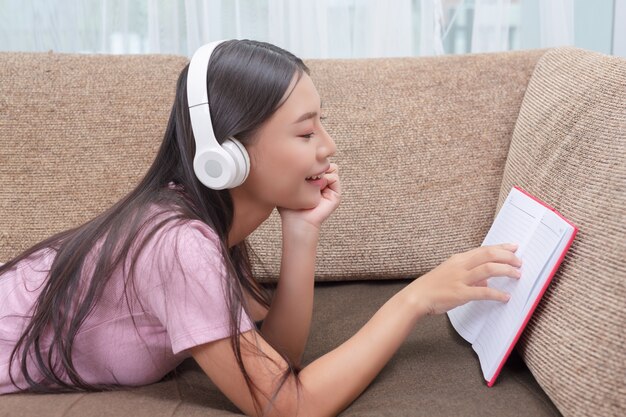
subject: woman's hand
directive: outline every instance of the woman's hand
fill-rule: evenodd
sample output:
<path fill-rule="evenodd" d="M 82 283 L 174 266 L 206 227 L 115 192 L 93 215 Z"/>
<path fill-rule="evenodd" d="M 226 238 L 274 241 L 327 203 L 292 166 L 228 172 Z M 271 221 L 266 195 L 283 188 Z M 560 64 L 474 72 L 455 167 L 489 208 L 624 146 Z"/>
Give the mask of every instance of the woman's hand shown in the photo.
<path fill-rule="evenodd" d="M 331 163 L 323 178 L 326 180 L 326 185 L 321 190 L 321 199 L 319 203 L 316 207 L 311 209 L 295 210 L 278 207 L 278 210 L 284 225 L 287 223 L 304 221 L 308 225 L 314 226 L 318 230 L 322 224 L 338 206 L 340 202 L 341 190 L 337 164 Z"/>
<path fill-rule="evenodd" d="M 509 244 L 501 244 L 489 246 L 482 246 L 460 254 L 456 254 L 431 271 L 411 283 L 406 289 L 413 292 L 417 304 L 421 306 L 425 314 L 440 314 L 473 300 L 493 300 L 505 302 L 510 298 L 507 294 L 487 286 L 487 279 L 496 276 L 506 276 L 516 279 L 520 277 L 521 260 L 513 254 L 517 249 L 517 245 Z"/>

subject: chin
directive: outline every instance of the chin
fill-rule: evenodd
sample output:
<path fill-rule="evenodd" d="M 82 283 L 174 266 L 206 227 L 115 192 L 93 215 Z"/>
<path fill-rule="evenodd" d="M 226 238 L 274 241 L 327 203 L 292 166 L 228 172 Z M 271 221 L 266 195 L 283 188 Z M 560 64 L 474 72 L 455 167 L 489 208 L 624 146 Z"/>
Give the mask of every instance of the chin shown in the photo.
<path fill-rule="evenodd" d="M 291 209 L 298 210 L 312 209 L 318 206 L 321 200 L 321 195 L 319 192 L 316 196 L 309 196 L 301 198 L 296 200 L 292 200 L 290 204 L 283 206 Z"/>
<path fill-rule="evenodd" d="M 321 200 L 321 193 L 322 192 L 318 193 L 310 200 L 309 201 L 306 208 L 308 209 L 312 209 L 316 207 L 320 204 Z"/>
<path fill-rule="evenodd" d="M 301 202 L 300 204 L 294 205 L 296 206 L 292 208 L 294 209 L 303 210 L 310 209 L 314 209 L 319 203 L 319 198 L 317 202 L 305 202 L 307 203 Z"/>

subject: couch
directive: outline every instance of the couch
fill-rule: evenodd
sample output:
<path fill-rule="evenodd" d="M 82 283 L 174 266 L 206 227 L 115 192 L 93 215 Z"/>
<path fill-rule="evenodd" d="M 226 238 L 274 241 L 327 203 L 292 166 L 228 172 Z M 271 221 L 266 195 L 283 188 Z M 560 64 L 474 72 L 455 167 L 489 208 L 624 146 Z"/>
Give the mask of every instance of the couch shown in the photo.
<path fill-rule="evenodd" d="M 306 60 L 325 107 L 327 129 L 335 139 L 344 193 L 341 205 L 323 227 L 318 253 L 313 324 L 305 356 L 305 364 L 337 346 L 357 331 L 387 299 L 407 284 L 455 254 L 479 246 L 512 185 L 518 185 L 555 207 L 581 230 L 493 388 L 487 388 L 472 347 L 456 334 L 445 315 L 424 317 L 382 372 L 342 416 L 615 416 L 626 414 L 626 60 L 576 48 L 552 48 L 498 53 L 432 57 Z M 176 79 L 188 58 L 168 55 L 122 56 L 0 52 L 0 263 L 53 233 L 81 224 L 121 198 L 144 175 L 160 144 L 173 98 Z M 12 394 L 0 396 L 0 416 L 239 416 L 239 411 L 218 391 L 192 360 L 187 360 L 157 384 L 108 392 L 46 395 Z M 253 262 L 256 276 L 270 288 L 279 274 L 280 230 L 276 212 L 249 239 L 260 261 Z"/>

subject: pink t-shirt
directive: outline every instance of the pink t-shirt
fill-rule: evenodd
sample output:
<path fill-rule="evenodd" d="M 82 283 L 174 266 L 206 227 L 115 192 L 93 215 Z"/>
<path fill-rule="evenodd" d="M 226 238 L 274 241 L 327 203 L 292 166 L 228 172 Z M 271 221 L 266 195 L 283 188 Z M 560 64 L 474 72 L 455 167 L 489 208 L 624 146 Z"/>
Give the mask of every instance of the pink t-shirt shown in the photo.
<path fill-rule="evenodd" d="M 128 276 L 129 260 L 114 273 L 95 309 L 86 319 L 74 341 L 73 360 L 78 373 L 87 383 L 98 384 L 144 385 L 158 381 L 190 355 L 188 349 L 201 344 L 229 337 L 229 319 L 223 285 L 226 275 L 217 235 L 203 222 L 189 220 L 167 225 L 150 239 L 138 259 L 135 277 L 136 292 L 127 289 L 130 299 L 124 299 L 124 282 Z M 55 251 L 44 249 L 18 264 L 0 277 L 0 394 L 17 391 L 9 378 L 9 361 L 10 355 L 27 322 L 22 316 L 28 316 L 42 288 L 55 255 Z M 20 387 L 28 387 L 15 360 L 12 366 L 14 379 Z M 242 310 L 242 322 L 239 328 L 243 333 L 255 326 Z M 101 247 L 100 242 L 89 255 L 83 279 L 88 277 L 94 266 L 89 260 Z M 39 374 L 29 365 L 31 376 Z"/>

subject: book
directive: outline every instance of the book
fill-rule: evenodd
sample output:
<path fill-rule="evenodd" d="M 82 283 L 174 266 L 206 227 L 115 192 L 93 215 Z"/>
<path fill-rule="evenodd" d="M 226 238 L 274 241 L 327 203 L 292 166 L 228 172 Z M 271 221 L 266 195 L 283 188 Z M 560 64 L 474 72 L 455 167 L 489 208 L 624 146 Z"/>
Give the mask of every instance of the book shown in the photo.
<path fill-rule="evenodd" d="M 454 329 L 467 341 L 471 344 L 479 359 L 481 369 L 488 386 L 492 387 L 501 370 L 571 245 L 578 231 L 577 227 L 554 209 L 519 187 L 514 185 L 497 214 L 481 246 L 509 243 L 517 243 L 516 256 L 522 259 L 521 278 L 515 279 L 505 276 L 488 278 L 487 285 L 510 294 L 510 299 L 506 302 L 483 300 L 472 301 L 448 311 L 447 315 Z"/>

